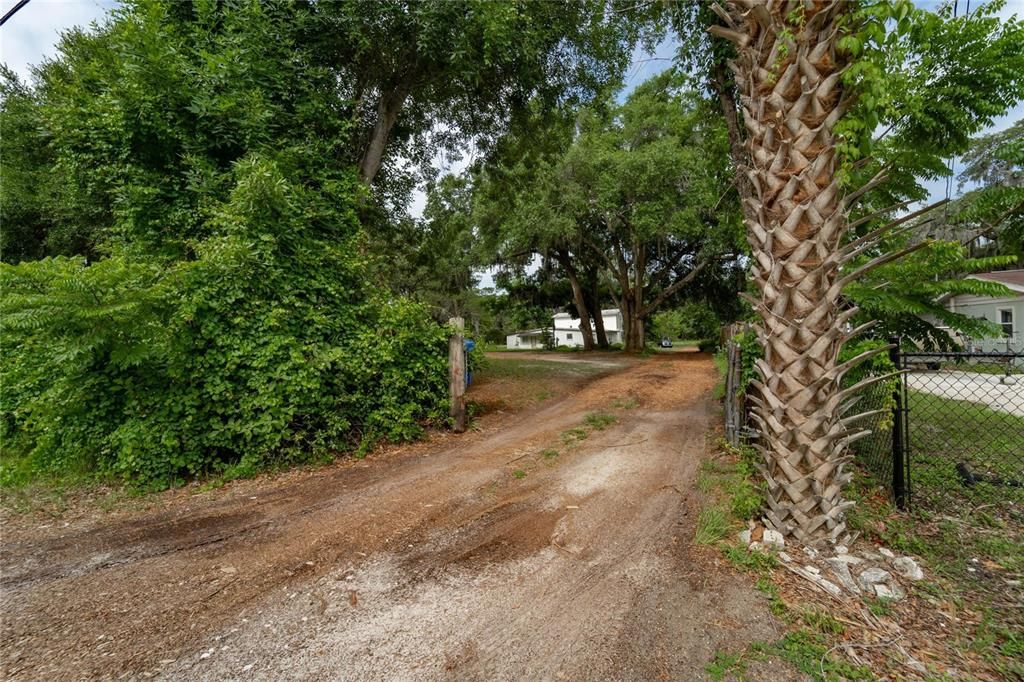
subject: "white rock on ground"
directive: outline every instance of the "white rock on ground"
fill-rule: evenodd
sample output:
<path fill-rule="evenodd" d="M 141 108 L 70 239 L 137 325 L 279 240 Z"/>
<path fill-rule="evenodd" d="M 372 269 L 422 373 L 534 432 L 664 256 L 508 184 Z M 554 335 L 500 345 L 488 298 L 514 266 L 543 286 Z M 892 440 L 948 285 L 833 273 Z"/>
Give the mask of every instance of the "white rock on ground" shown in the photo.
<path fill-rule="evenodd" d="M 784 548 L 785 542 L 783 535 L 780 533 L 771 529 L 765 529 L 762 540 L 763 544 L 776 547 L 777 548 Z"/>
<path fill-rule="evenodd" d="M 882 547 L 878 548 L 879 553 L 887 558 L 891 559 L 895 558 L 895 554 L 889 549 Z"/>
<path fill-rule="evenodd" d="M 913 581 L 918 581 L 924 579 L 924 573 L 916 561 L 909 557 L 899 557 L 892 561 L 895 570 L 902 576 Z"/>
<path fill-rule="evenodd" d="M 784 551 L 779 551 L 778 556 L 783 562 L 790 563 L 794 560 L 789 554 Z"/>
<path fill-rule="evenodd" d="M 862 592 L 853 578 L 848 564 L 837 557 L 826 559 L 833 573 L 839 580 L 843 587 L 854 594 L 859 594 Z"/>
<path fill-rule="evenodd" d="M 885 583 L 893 577 L 889 572 L 879 568 L 868 568 L 861 573 L 858 578 L 858 584 L 866 591 L 870 593 L 875 585 L 879 583 Z"/>
<path fill-rule="evenodd" d="M 890 586 L 885 584 L 876 584 L 874 587 L 874 591 L 877 597 L 886 599 L 897 600 L 901 599 L 906 596 L 904 590 L 895 584 Z"/>
<path fill-rule="evenodd" d="M 841 561 L 847 564 L 858 564 L 863 563 L 863 559 L 853 555 L 847 554 L 840 554 L 835 557 L 836 560 Z"/>
<path fill-rule="evenodd" d="M 745 545 L 749 545 L 751 541 L 751 531 L 748 529 L 742 531 L 738 534 L 739 542 Z"/>

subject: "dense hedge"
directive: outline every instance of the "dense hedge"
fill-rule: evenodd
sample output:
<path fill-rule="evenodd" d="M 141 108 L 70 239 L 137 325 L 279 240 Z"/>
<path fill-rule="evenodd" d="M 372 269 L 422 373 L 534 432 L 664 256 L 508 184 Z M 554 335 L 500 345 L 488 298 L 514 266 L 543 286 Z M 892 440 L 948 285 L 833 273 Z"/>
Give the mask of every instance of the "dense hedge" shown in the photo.
<path fill-rule="evenodd" d="M 0 268 L 0 312 L 3 322 L 0 411 L 6 480 L 15 479 L 33 470 L 92 470 L 117 474 L 152 487 L 166 486 L 191 475 L 230 468 L 241 474 L 274 460 L 299 461 L 384 438 L 394 440 L 416 437 L 424 420 L 442 420 L 446 410 L 446 330 L 432 321 L 422 306 L 375 291 L 368 281 L 354 209 L 355 179 L 315 191 L 288 180 L 277 162 L 253 157 L 237 163 L 231 197 L 216 209 L 210 237 L 194 244 L 195 257 L 188 260 L 162 260 L 123 249 L 93 264 L 65 256 Z M 310 224 L 332 225 L 329 230 L 310 230 Z"/>
<path fill-rule="evenodd" d="M 310 31 L 313 7 L 297 3 L 192 3 L 140 0 L 121 4 L 103 24 L 87 32 L 72 31 L 62 36 L 56 57 L 40 67 L 30 88 L 0 68 L 0 125 L 6 154 L 0 168 L 4 261 L 30 261 L 0 266 L 0 438 L 3 482 L 17 482 L 39 472 L 99 472 L 157 488 L 207 471 L 241 475 L 269 463 L 302 461 L 388 439 L 413 438 L 426 422 L 446 419 L 446 333 L 423 308 L 391 293 L 380 263 L 385 257 L 366 237 L 386 222 L 355 170 L 360 142 L 337 72 L 328 67 Z"/>

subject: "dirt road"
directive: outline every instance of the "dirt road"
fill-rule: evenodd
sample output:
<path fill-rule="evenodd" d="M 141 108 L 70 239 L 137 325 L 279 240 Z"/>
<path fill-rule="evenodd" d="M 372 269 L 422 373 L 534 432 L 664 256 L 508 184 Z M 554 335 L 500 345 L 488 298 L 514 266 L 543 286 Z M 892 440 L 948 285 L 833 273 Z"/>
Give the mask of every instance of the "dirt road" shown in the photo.
<path fill-rule="evenodd" d="M 581 380 L 573 392 L 522 412 L 484 418 L 480 430 L 460 436 L 442 435 L 361 461 L 239 483 L 202 495 L 169 496 L 159 509 L 47 524 L 7 518 L 2 541 L 2 654 L 5 678 L 26 680 L 105 678 L 379 680 L 422 679 L 699 679 L 716 651 L 779 636 L 758 594 L 691 542 L 698 511 L 695 475 L 718 410 L 709 397 L 715 378 L 711 360 L 698 354 L 672 354 L 641 361 L 612 360 L 602 374 Z M 585 426 L 585 417 L 595 411 L 618 418 L 611 426 Z"/>

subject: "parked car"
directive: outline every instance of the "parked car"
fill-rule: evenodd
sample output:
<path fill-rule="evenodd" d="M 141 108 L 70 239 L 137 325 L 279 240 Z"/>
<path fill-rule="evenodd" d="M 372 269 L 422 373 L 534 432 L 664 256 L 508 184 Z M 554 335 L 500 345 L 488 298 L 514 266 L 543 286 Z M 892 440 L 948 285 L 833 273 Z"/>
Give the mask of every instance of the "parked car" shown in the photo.
<path fill-rule="evenodd" d="M 669 348 L 673 347 L 671 339 L 667 337 L 662 337 L 658 345 L 662 348 Z"/>

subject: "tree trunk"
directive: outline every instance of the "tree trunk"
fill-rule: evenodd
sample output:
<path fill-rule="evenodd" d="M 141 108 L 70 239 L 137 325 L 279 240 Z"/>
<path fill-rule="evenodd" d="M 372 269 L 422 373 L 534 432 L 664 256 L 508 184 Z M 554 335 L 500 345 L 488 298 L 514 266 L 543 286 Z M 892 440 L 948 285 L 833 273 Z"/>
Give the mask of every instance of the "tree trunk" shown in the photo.
<path fill-rule="evenodd" d="M 643 320 L 639 313 L 638 309 L 631 300 L 624 307 L 622 311 L 625 337 L 624 342 L 624 348 L 626 352 L 633 353 L 638 353 L 644 350 L 645 346 L 645 337 Z"/>
<path fill-rule="evenodd" d="M 369 141 L 361 161 L 359 171 L 361 179 L 366 185 L 370 185 L 381 168 L 386 145 L 391 131 L 410 91 L 409 83 L 402 82 L 390 91 L 382 93 L 378 102 L 377 118 Z"/>
<path fill-rule="evenodd" d="M 572 289 L 574 302 L 580 321 L 580 329 L 585 351 L 592 351 L 594 347 L 593 329 L 584 294 L 579 278 L 568 253 L 564 251 L 560 251 L 555 254 L 555 257 L 565 270 Z"/>
<path fill-rule="evenodd" d="M 807 543 L 840 536 L 845 528 L 844 511 L 853 504 L 842 499 L 841 490 L 851 475 L 844 472 L 850 436 L 839 409 L 847 395 L 838 385 L 845 368 L 837 361 L 848 313 L 840 314 L 839 247 L 848 220 L 836 177 L 837 161 L 835 126 L 843 110 L 840 74 L 847 60 L 835 47 L 841 34 L 837 22 L 854 4 L 841 0 L 815 2 L 732 0 L 728 12 L 715 8 L 728 27 L 715 27 L 711 31 L 738 44 L 739 55 L 734 64 L 748 135 L 746 146 L 753 194 L 745 199 L 745 221 L 754 257 L 753 276 L 762 296 L 753 302 L 763 320 L 756 330 L 766 356 L 757 366 L 760 378 L 753 416 L 760 426 L 768 492 L 766 519 L 776 530 Z"/>
<path fill-rule="evenodd" d="M 587 279 L 587 302 L 594 324 L 597 346 L 603 349 L 607 349 L 610 345 L 608 341 L 603 319 L 603 313 L 601 304 L 600 287 L 597 271 L 592 269 L 588 272 Z"/>
<path fill-rule="evenodd" d="M 747 159 L 742 131 L 739 125 L 736 103 L 734 93 L 734 86 L 727 77 L 727 65 L 724 59 L 715 62 L 711 71 L 711 84 L 719 99 L 720 108 L 726 123 L 730 148 L 730 158 L 734 167 L 734 182 L 742 203 L 746 207 L 746 200 L 753 196 L 753 188 L 750 180 L 744 171 L 747 166 Z"/>

